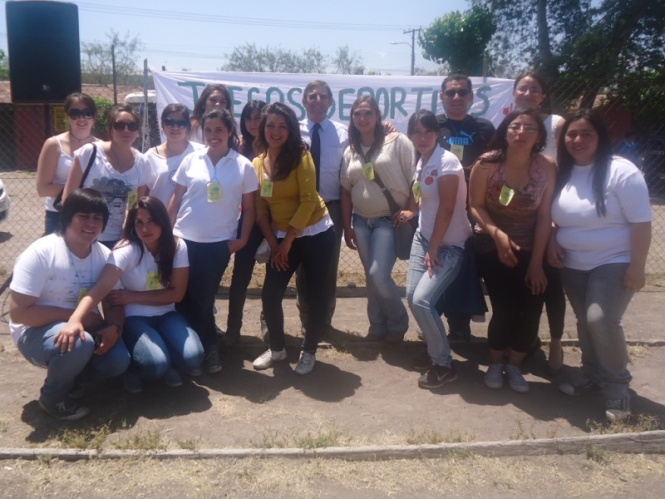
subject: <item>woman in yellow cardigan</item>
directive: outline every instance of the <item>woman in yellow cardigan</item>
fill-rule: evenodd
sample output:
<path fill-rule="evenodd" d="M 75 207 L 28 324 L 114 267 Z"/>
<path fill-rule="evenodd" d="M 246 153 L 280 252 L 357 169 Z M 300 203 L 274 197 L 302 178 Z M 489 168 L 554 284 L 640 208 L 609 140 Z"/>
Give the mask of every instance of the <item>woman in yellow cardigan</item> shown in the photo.
<path fill-rule="evenodd" d="M 316 188 L 316 173 L 314 163 L 305 143 L 301 139 L 299 123 L 293 110 L 279 102 L 265 106 L 254 146 L 257 155 L 253 162 L 259 179 L 260 187 L 257 193 L 257 221 L 271 249 L 270 258 L 266 265 L 266 276 L 262 292 L 262 306 L 269 334 L 270 348 L 256 359 L 253 364 L 256 370 L 268 369 L 276 362 L 287 359 L 285 347 L 284 322 L 282 302 L 287 285 L 298 266 L 302 265 L 306 273 L 310 313 L 300 356 L 295 372 L 300 375 L 308 374 L 313 370 L 321 325 L 325 323 L 326 305 L 329 301 L 328 288 L 319 284 L 325 280 L 332 257 L 334 245 L 334 229 L 323 200 L 318 194 Z"/>

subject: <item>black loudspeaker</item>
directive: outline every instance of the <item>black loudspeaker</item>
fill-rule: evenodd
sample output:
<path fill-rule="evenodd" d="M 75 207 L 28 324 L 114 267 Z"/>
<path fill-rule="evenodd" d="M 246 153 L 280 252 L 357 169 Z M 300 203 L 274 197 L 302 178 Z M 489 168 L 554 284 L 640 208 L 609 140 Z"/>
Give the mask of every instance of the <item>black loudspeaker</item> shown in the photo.
<path fill-rule="evenodd" d="M 12 99 L 13 103 L 62 103 L 68 94 L 81 91 L 81 72 L 78 9 L 76 4 L 47 1 L 6 1 L 6 10 L 10 79 Z"/>

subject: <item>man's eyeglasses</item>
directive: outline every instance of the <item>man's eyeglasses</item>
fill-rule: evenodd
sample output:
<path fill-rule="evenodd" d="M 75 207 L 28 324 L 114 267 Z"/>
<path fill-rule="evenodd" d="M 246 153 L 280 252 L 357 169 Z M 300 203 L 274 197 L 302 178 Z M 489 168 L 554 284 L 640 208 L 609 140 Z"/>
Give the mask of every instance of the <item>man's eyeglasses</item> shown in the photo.
<path fill-rule="evenodd" d="M 115 121 L 112 126 L 115 130 L 120 131 L 127 129 L 132 132 L 135 132 L 139 130 L 139 123 L 135 121 Z"/>
<path fill-rule="evenodd" d="M 471 92 L 467 89 L 463 88 L 458 88 L 460 89 L 449 89 L 444 91 L 444 95 L 452 98 L 456 96 L 454 95 L 458 95 L 461 97 L 465 97 Z"/>
<path fill-rule="evenodd" d="M 94 117 L 94 114 L 91 109 L 88 108 L 80 109 L 73 108 L 68 110 L 67 114 L 70 119 L 79 119 L 81 116 L 85 119 L 90 119 Z"/>
<path fill-rule="evenodd" d="M 170 118 L 166 118 L 164 121 L 164 126 L 174 128 L 172 127 L 182 128 L 186 128 L 188 125 L 188 121 L 184 119 L 178 120 Z"/>

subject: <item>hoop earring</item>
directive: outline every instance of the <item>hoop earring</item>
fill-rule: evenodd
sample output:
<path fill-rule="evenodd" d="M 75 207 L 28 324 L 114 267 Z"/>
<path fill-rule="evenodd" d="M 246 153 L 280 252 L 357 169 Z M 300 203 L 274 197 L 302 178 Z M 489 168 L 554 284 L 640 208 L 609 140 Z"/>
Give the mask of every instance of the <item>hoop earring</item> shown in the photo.
<path fill-rule="evenodd" d="M 134 227 L 133 226 L 130 230 L 130 236 L 138 238 L 138 235 Z"/>

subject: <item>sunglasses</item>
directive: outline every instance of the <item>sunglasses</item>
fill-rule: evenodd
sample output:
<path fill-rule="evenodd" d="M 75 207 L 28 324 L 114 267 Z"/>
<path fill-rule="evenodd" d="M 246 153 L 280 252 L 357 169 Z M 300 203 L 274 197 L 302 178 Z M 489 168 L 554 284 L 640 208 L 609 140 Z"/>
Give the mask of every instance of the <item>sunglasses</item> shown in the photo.
<path fill-rule="evenodd" d="M 462 88 L 458 89 L 451 89 L 444 91 L 444 95 L 448 97 L 454 97 L 457 93 L 460 97 L 464 97 L 466 96 L 471 92 L 467 89 Z"/>
<path fill-rule="evenodd" d="M 184 119 L 178 120 L 171 118 L 166 118 L 164 121 L 164 125 L 165 127 L 169 127 L 186 128 L 188 125 L 188 121 Z"/>
<path fill-rule="evenodd" d="M 80 109 L 73 108 L 68 110 L 67 114 L 70 119 L 79 119 L 81 116 L 85 119 L 90 119 L 94 117 L 94 114 L 91 109 L 88 108 Z"/>
<path fill-rule="evenodd" d="M 139 130 L 139 123 L 135 121 L 118 121 L 113 123 L 112 127 L 118 131 L 123 131 L 125 128 L 132 132 L 135 132 Z"/>

